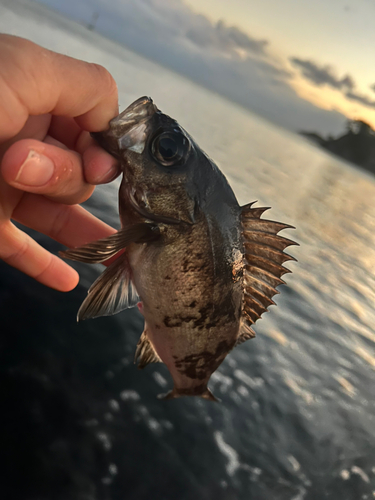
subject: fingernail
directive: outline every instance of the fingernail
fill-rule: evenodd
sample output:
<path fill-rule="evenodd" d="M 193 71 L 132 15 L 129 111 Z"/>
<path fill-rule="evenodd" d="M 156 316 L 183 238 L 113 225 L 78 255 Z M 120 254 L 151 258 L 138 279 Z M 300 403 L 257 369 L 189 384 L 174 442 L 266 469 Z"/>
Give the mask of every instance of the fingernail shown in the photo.
<path fill-rule="evenodd" d="M 31 149 L 24 163 L 21 166 L 15 181 L 21 184 L 37 187 L 46 184 L 51 178 L 54 172 L 54 164 L 49 158 L 34 151 Z"/>
<path fill-rule="evenodd" d="M 113 181 L 119 175 L 120 171 L 118 164 L 116 164 L 110 168 L 111 169 L 101 176 L 96 178 L 95 180 L 95 184 L 105 184 Z"/>

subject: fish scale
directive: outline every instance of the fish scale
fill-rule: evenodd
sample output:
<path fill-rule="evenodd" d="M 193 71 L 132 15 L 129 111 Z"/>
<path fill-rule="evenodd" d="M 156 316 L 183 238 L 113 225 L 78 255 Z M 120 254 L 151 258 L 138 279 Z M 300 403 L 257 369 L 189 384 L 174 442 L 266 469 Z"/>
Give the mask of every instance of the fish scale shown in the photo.
<path fill-rule="evenodd" d="M 100 145 L 119 160 L 122 166 L 123 178 L 119 192 L 119 206 L 122 228 L 114 235 L 62 253 L 63 257 L 90 263 L 102 262 L 122 252 L 89 289 L 88 294 L 78 313 L 78 320 L 112 314 L 137 304 L 145 319 L 145 325 L 136 349 L 135 357 L 141 369 L 153 362 L 164 362 L 173 378 L 173 389 L 163 398 L 170 399 L 186 396 L 197 396 L 216 401 L 208 386 L 210 377 L 234 347 L 255 336 L 253 325 L 272 304 L 277 286 L 285 282 L 280 277 L 291 271 L 282 264 L 294 258 L 283 251 L 295 242 L 278 235 L 279 231 L 292 226 L 261 218 L 267 208 L 253 207 L 253 203 L 240 207 L 225 177 L 214 163 L 175 120 L 159 111 L 149 97 L 141 97 L 110 122 L 108 130 L 92 134 Z"/>

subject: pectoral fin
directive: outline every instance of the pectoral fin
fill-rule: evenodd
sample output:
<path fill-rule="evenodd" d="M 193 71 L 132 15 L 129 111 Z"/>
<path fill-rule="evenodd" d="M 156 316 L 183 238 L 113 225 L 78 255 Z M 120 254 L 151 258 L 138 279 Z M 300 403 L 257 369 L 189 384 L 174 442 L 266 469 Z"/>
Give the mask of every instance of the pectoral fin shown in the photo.
<path fill-rule="evenodd" d="M 87 244 L 80 247 L 59 252 L 59 255 L 63 258 L 88 263 L 100 263 L 105 261 L 116 255 L 119 251 L 123 249 L 131 243 L 142 243 L 151 241 L 157 239 L 161 233 L 157 225 L 146 223 L 141 223 L 121 229 L 116 233 L 110 236 Z"/>
<path fill-rule="evenodd" d="M 131 280 L 131 274 L 126 255 L 125 253 L 118 258 L 109 266 L 105 270 L 93 284 L 88 291 L 87 297 L 83 302 L 78 312 L 77 319 L 78 321 L 90 318 L 112 315 L 136 305 L 139 299 L 135 288 Z"/>
<path fill-rule="evenodd" d="M 236 345 L 256 336 L 251 327 L 268 309 L 270 305 L 274 304 L 272 297 L 279 292 L 275 289 L 278 285 L 286 283 L 281 279 L 281 276 L 292 271 L 282 266 L 284 262 L 295 259 L 284 252 L 285 248 L 291 245 L 299 245 L 292 240 L 279 236 L 277 232 L 294 226 L 259 218 L 269 208 L 252 208 L 253 203 L 242 207 L 241 219 L 244 251 L 243 301 L 243 305 L 240 330 Z"/>

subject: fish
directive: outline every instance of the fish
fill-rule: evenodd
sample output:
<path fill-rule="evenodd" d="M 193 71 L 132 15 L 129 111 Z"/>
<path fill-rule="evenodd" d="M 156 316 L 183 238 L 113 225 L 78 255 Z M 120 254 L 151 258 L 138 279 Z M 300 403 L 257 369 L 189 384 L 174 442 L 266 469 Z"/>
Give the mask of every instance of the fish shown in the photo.
<path fill-rule="evenodd" d="M 278 234 L 281 230 L 294 227 L 287 224 L 260 218 L 269 207 L 254 207 L 255 201 L 241 207 L 224 174 L 177 121 L 160 111 L 149 97 L 141 97 L 110 121 L 108 130 L 91 134 L 98 144 L 118 160 L 122 168 L 122 180 L 119 190 L 119 210 L 121 229 L 112 236 L 61 252 L 61 257 L 87 263 L 101 263 L 117 256 L 92 285 L 78 312 L 78 320 L 110 315 L 137 305 L 144 318 L 144 328 L 136 348 L 135 359 L 140 369 L 153 362 L 164 362 L 173 378 L 173 387 L 163 398 L 170 399 L 186 396 L 198 396 L 207 400 L 217 401 L 208 386 L 209 379 L 232 349 L 255 336 L 253 325 L 272 304 L 278 286 L 286 282 L 281 277 L 290 271 L 283 263 L 296 259 L 285 252 L 286 247 L 297 243 Z"/>

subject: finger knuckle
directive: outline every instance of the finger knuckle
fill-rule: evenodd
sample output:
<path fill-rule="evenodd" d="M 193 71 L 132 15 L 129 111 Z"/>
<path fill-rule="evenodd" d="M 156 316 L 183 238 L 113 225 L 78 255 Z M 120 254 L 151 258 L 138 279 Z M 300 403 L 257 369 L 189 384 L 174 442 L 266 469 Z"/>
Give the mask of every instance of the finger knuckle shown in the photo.
<path fill-rule="evenodd" d="M 21 131 L 25 124 L 27 120 L 28 115 L 24 106 L 19 102 L 14 102 L 14 105 L 10 107 L 5 105 L 0 106 L 0 115 L 2 118 L 0 126 L 0 138 L 7 140 L 17 135 Z"/>
<path fill-rule="evenodd" d="M 71 221 L 72 213 L 72 209 L 68 206 L 64 206 L 66 207 L 61 206 L 61 208 L 54 219 L 53 225 L 49 232 L 49 236 L 53 239 L 57 241 L 61 241 L 61 237 L 64 233 L 66 229 L 69 225 Z"/>
<path fill-rule="evenodd" d="M 12 266 L 17 267 L 17 265 L 24 257 L 27 253 L 29 249 L 29 244 L 27 240 L 25 240 L 18 248 L 10 252 L 6 255 L 3 255 L 2 258 L 6 263 Z"/>
<path fill-rule="evenodd" d="M 93 70 L 94 69 L 97 73 L 104 90 L 105 90 L 105 93 L 110 95 L 114 93 L 117 93 L 117 85 L 114 79 L 111 74 L 105 67 L 101 65 L 96 63 L 92 63 Z"/>
<path fill-rule="evenodd" d="M 49 274 L 53 266 L 54 262 L 54 257 L 52 254 L 48 254 L 45 258 L 46 260 L 44 261 L 42 269 L 34 273 L 32 277 L 38 281 L 43 281 L 43 278 Z"/>

